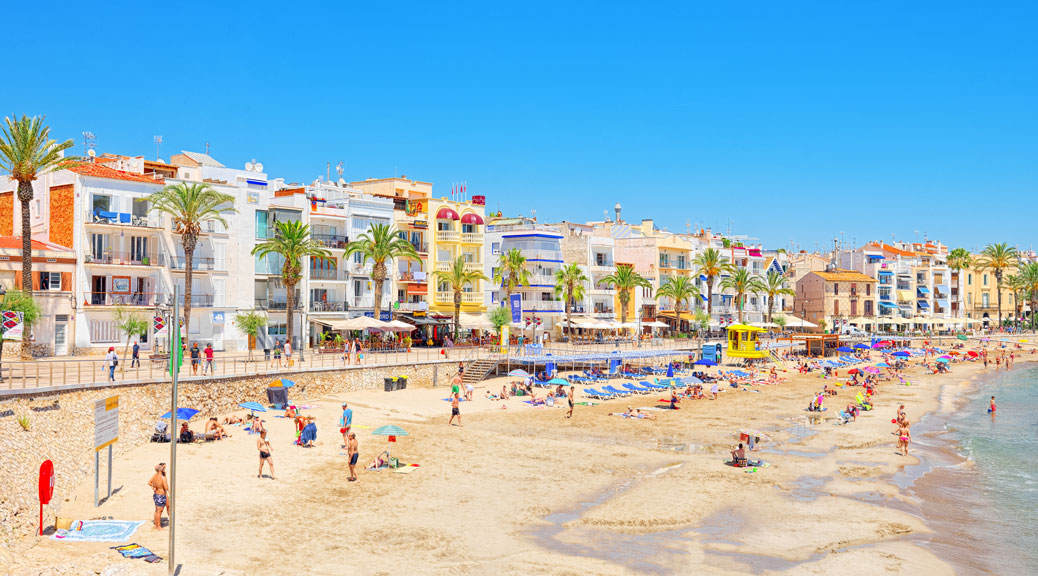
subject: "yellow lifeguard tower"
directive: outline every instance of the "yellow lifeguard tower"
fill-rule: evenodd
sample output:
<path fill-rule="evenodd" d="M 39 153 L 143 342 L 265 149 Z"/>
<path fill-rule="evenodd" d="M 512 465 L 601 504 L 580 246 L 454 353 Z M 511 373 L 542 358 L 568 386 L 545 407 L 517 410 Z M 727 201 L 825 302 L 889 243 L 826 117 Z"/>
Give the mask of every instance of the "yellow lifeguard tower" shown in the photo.
<path fill-rule="evenodd" d="M 758 337 L 759 333 L 765 330 L 762 328 L 741 324 L 735 324 L 728 327 L 728 357 L 762 359 L 767 357 L 767 352 L 762 349 Z"/>

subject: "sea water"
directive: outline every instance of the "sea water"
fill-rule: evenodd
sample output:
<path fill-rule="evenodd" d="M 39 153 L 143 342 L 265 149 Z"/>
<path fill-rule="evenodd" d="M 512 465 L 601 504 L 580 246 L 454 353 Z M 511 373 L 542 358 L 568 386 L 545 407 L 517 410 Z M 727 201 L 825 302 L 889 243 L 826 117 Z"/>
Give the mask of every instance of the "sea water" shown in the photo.
<path fill-rule="evenodd" d="M 978 386 L 945 422 L 946 432 L 938 437 L 952 441 L 959 458 L 958 463 L 936 469 L 916 485 L 917 493 L 923 500 L 924 515 L 937 517 L 933 526 L 937 531 L 934 540 L 962 573 L 1038 574 L 1038 367 L 1020 366 L 1008 372 L 990 373 L 979 376 Z M 987 411 L 992 394 L 996 397 L 997 410 L 994 415 Z"/>

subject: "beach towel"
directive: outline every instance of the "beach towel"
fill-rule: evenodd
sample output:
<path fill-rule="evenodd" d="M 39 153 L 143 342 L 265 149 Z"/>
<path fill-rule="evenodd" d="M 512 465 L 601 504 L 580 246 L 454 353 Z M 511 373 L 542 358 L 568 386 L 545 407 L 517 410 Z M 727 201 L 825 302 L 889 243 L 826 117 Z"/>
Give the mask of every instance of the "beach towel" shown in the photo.
<path fill-rule="evenodd" d="M 120 546 L 110 548 L 115 550 L 121 554 L 124 558 L 139 558 L 149 562 L 150 563 L 161 561 L 161 557 L 156 555 L 148 549 L 141 546 L 136 543 Z"/>
<path fill-rule="evenodd" d="M 88 542 L 122 542 L 130 539 L 139 527 L 145 523 L 144 521 L 90 520 L 82 521 L 82 530 L 58 530 L 51 537 L 52 539 Z"/>
<path fill-rule="evenodd" d="M 393 470 L 394 473 L 403 474 L 408 474 L 412 472 L 418 468 L 415 466 L 403 466 Z"/>

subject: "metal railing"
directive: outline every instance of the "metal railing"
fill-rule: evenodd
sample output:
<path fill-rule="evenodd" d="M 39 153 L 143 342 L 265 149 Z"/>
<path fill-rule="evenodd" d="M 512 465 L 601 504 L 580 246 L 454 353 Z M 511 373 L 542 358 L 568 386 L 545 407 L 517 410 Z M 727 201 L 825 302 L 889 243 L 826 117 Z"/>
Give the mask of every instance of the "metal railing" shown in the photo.
<path fill-rule="evenodd" d="M 294 354 L 291 367 L 285 357 L 279 363 L 258 348 L 250 355 L 245 351 L 217 352 L 211 364 L 200 358 L 195 365 L 186 353 L 179 371 L 180 382 L 263 375 L 295 374 L 318 371 L 364 369 L 382 367 L 400 367 L 402 372 L 417 364 L 449 364 L 455 368 L 458 362 L 485 359 L 498 359 L 504 372 L 517 365 L 512 363 L 518 355 L 513 341 L 502 354 L 500 344 L 475 345 L 460 343 L 451 348 L 425 347 L 375 349 L 365 346 L 362 351 L 365 359 L 346 365 L 341 349 L 330 345 L 328 351 L 308 347 L 302 354 Z M 32 390 L 50 388 L 119 385 L 133 383 L 161 383 L 170 381 L 168 356 L 152 355 L 142 351 L 141 360 L 134 362 L 126 353 L 125 348 L 116 345 L 120 363 L 114 372 L 114 383 L 108 380 L 109 371 L 102 357 L 18 361 L 4 360 L 0 369 L 0 391 Z M 639 349 L 672 349 L 683 355 L 695 345 L 693 341 L 654 338 L 650 340 L 604 340 L 599 343 L 551 342 L 543 350 L 556 355 L 571 353 L 581 354 Z M 440 373 L 437 385 L 448 386 L 451 371 Z M 208 342 L 204 339 L 187 339 L 186 346 L 198 342 L 201 349 Z"/>
<path fill-rule="evenodd" d="M 310 312 L 344 312 L 350 308 L 346 302 L 311 302 L 309 308 Z"/>
<path fill-rule="evenodd" d="M 343 235 L 333 234 L 311 234 L 311 238 L 325 247 L 336 249 L 345 249 L 349 242 L 348 236 Z"/>
<path fill-rule="evenodd" d="M 152 307 L 160 303 L 165 303 L 167 296 L 163 293 L 123 293 L 101 292 L 86 292 L 84 296 L 86 305 L 88 306 L 141 306 Z"/>
<path fill-rule="evenodd" d="M 88 212 L 88 216 L 86 221 L 87 225 L 98 224 L 137 228 L 147 228 L 156 229 L 161 228 L 161 218 L 149 216 L 142 216 L 124 213 L 107 213 L 113 216 L 103 216 L 97 212 Z"/>
<path fill-rule="evenodd" d="M 192 260 L 192 271 L 206 271 L 223 270 L 226 268 L 223 261 L 219 262 L 213 258 L 195 257 Z M 173 270 L 185 270 L 187 261 L 186 258 L 178 258 L 171 258 L 169 262 L 169 268 Z"/>
<path fill-rule="evenodd" d="M 100 254 L 87 254 L 84 260 L 86 264 L 103 265 L 134 266 L 165 266 L 165 254 L 156 253 L 122 252 L 106 251 Z"/>
<path fill-rule="evenodd" d="M 255 299 L 255 305 L 257 309 L 272 311 L 283 311 L 287 310 L 287 302 L 267 299 Z M 297 299 L 293 304 L 293 310 L 302 310 L 302 303 Z"/>
<path fill-rule="evenodd" d="M 313 280 L 336 281 L 344 281 L 348 280 L 348 272 L 344 270 L 318 269 L 311 268 L 310 271 L 310 279 Z"/>

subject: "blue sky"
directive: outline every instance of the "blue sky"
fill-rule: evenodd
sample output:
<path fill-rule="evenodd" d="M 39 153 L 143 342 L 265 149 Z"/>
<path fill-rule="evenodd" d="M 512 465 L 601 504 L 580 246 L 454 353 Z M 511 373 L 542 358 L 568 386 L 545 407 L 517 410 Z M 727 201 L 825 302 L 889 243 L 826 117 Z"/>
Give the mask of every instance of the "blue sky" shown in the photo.
<path fill-rule="evenodd" d="M 1033 30 L 1038 8 L 1027 2 L 829 2 L 611 3 L 594 2 L 346 3 L 318 7 L 257 1 L 232 7 L 221 3 L 57 4 L 43 13 L 35 3 L 19 2 L 5 8 L 5 20 L 29 25 L 4 27 L 5 45 L 24 56 L 7 69 L 0 113 L 46 114 L 56 136 L 80 140 L 82 130 L 95 132 L 99 151 L 154 157 L 153 135 L 163 135 L 162 156 L 210 143 L 213 156 L 232 167 L 257 158 L 272 177 L 309 182 L 342 160 L 348 180 L 399 174 L 432 182 L 444 196 L 458 180 L 508 214 L 536 212 L 540 220 L 596 220 L 620 201 L 627 220 L 650 218 L 675 232 L 697 224 L 760 238 L 767 246 L 812 248 L 837 236 L 851 240 L 935 238 L 971 248 L 995 240 L 1031 247 L 1029 204 L 1038 184 L 1038 37 Z M 55 61 L 48 71 L 31 69 Z"/>

